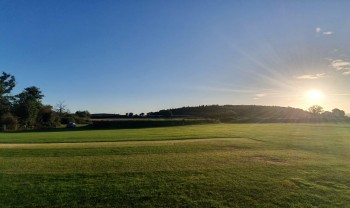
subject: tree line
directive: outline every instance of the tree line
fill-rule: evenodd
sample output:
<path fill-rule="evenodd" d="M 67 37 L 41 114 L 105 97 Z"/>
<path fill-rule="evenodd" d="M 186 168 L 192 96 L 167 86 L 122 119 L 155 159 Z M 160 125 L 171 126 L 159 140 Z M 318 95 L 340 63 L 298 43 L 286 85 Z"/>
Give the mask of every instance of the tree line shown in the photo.
<path fill-rule="evenodd" d="M 349 121 L 349 118 L 346 116 L 344 111 L 337 108 L 335 108 L 331 111 L 324 111 L 322 107 L 317 105 L 312 106 L 306 111 L 301 109 L 290 107 L 270 106 L 248 105 L 202 105 L 198 106 L 177 108 L 160 110 L 156 112 L 150 112 L 146 114 L 142 113 L 138 115 L 132 113 L 128 113 L 124 115 L 114 114 L 92 114 L 92 119 L 123 119 L 146 118 L 194 118 L 215 119 L 224 122 L 232 122 L 236 123 L 245 122 L 336 122 Z"/>
<path fill-rule="evenodd" d="M 16 85 L 16 78 L 12 75 L 2 71 L 0 78 L 0 123 L 3 130 L 31 129 L 40 128 L 53 128 L 63 124 L 76 121 L 81 122 L 85 122 L 89 119 L 90 113 L 87 111 L 78 111 L 72 115 L 63 103 L 64 102 L 59 103 L 56 109 L 50 105 L 43 104 L 42 100 L 44 96 L 42 92 L 38 87 L 34 86 L 26 87 L 23 91 L 16 95 L 12 95 L 12 92 Z"/>
<path fill-rule="evenodd" d="M 223 122 L 294 122 L 328 122 L 349 121 L 349 118 L 345 116 L 345 111 L 336 108 L 331 111 L 323 111 L 323 107 L 316 105 L 312 106 L 306 111 L 301 109 L 289 107 L 271 106 L 247 105 L 199 105 L 201 106 L 190 107 L 186 107 L 163 110 L 156 112 L 151 112 L 146 115 L 153 117 L 191 117 L 204 118 L 217 119 Z"/>
<path fill-rule="evenodd" d="M 322 107 L 317 105 L 312 106 L 306 111 L 297 108 L 273 106 L 241 105 L 201 105 L 201 106 L 177 108 L 161 110 L 156 112 L 142 113 L 138 115 L 130 112 L 124 115 L 112 114 L 96 114 L 91 117 L 103 119 L 110 118 L 196 118 L 215 119 L 224 122 L 295 122 L 310 122 L 327 121 L 331 122 L 346 121 L 350 121 L 343 110 L 336 108 L 331 111 L 324 111 Z M 8 130 L 46 128 L 54 128 L 71 122 L 84 123 L 89 123 L 91 115 L 88 111 L 78 111 L 73 114 L 69 112 L 64 102 L 60 102 L 54 107 L 50 105 L 43 104 L 42 100 L 44 96 L 40 89 L 35 86 L 26 87 L 23 91 L 16 95 L 11 94 L 16 85 L 16 80 L 14 76 L 3 71 L 0 77 L 0 124 L 3 130 Z"/>

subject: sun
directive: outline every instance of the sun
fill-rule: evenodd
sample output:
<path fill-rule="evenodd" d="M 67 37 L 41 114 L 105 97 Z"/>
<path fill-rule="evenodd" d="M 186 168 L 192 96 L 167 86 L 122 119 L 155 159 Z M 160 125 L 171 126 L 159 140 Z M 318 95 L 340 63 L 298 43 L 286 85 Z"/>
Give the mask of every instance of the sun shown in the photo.
<path fill-rule="evenodd" d="M 305 94 L 305 96 L 309 101 L 316 102 L 320 101 L 322 100 L 324 96 L 322 92 L 318 90 L 309 90 L 311 91 L 307 91 Z"/>

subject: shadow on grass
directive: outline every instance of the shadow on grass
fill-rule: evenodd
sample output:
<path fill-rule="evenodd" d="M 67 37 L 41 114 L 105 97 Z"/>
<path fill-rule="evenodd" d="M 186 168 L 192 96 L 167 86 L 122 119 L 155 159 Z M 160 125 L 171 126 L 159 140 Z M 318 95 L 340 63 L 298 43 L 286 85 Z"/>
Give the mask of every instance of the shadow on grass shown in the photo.
<path fill-rule="evenodd" d="M 6 133 L 32 133 L 49 132 L 65 132 L 80 131 L 93 130 L 97 130 L 91 126 L 93 125 L 85 125 L 83 126 L 78 126 L 74 128 L 70 128 L 62 127 L 56 128 L 38 129 L 21 130 L 15 131 L 6 131 Z"/>
<path fill-rule="evenodd" d="M 42 129 L 22 130 L 15 131 L 11 131 L 1 132 L 4 133 L 31 133 L 60 132 L 71 132 L 84 131 L 103 130 L 113 130 L 132 129 L 145 129 L 156 128 L 175 127 L 183 126 L 196 125 L 206 125 L 204 124 L 186 124 L 184 125 L 174 125 L 154 126 L 137 126 L 117 127 L 95 127 L 92 125 L 83 126 L 79 127 L 71 128 L 67 128 L 61 127 L 63 128 Z"/>
<path fill-rule="evenodd" d="M 138 129 L 153 128 L 172 127 L 192 125 L 210 124 L 214 124 L 221 123 L 217 120 L 213 119 L 184 119 L 176 120 L 172 119 L 160 120 L 152 120 L 128 120 L 106 121 L 97 121 L 91 124 L 81 125 L 76 126 L 78 127 L 72 128 L 67 128 L 63 127 L 59 128 L 43 129 L 32 129 L 28 130 L 10 131 L 5 132 L 8 133 L 24 133 L 37 132 L 35 133 L 42 132 L 69 132 L 76 131 L 99 130 L 106 130 L 129 129 Z"/>
<path fill-rule="evenodd" d="M 83 126 L 72 128 L 67 128 L 63 127 L 59 128 L 43 129 L 36 129 L 26 130 L 10 131 L 6 131 L 2 133 L 31 133 L 58 132 L 74 132 L 81 131 L 100 130 L 113 130 L 132 129 L 140 129 L 153 128 L 172 127 L 185 126 L 183 125 L 179 125 L 159 126 L 138 126 L 118 127 L 95 127 L 92 125 L 85 125 L 87 126 Z M 198 124 L 192 124 L 195 125 L 200 125 Z"/>

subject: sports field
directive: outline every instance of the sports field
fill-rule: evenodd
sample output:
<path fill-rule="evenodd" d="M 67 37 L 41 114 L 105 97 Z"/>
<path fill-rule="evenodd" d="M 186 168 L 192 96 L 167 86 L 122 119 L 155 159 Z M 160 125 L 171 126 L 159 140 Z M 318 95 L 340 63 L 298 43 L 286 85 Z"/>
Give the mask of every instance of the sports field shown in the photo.
<path fill-rule="evenodd" d="M 350 207 L 350 124 L 212 124 L 204 125 L 158 128 L 106 130 L 85 130 L 34 132 L 0 133 L 0 207 Z"/>

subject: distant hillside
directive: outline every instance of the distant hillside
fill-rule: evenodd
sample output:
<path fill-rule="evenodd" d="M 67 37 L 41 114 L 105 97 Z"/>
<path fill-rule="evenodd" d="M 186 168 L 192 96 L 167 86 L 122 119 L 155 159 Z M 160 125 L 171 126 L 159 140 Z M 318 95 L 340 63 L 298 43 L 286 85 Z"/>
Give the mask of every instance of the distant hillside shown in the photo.
<path fill-rule="evenodd" d="M 203 106 L 189 107 L 185 107 L 165 110 L 161 110 L 157 112 L 148 113 L 148 116 L 179 117 L 192 117 L 207 118 L 218 119 L 223 122 L 307 122 L 330 121 L 347 121 L 350 119 L 347 117 L 336 117 L 327 115 L 327 116 L 320 114 L 313 114 L 309 112 L 305 111 L 301 109 L 289 107 L 269 106 L 247 105 L 222 105 L 224 106 L 216 105 L 201 105 Z"/>

